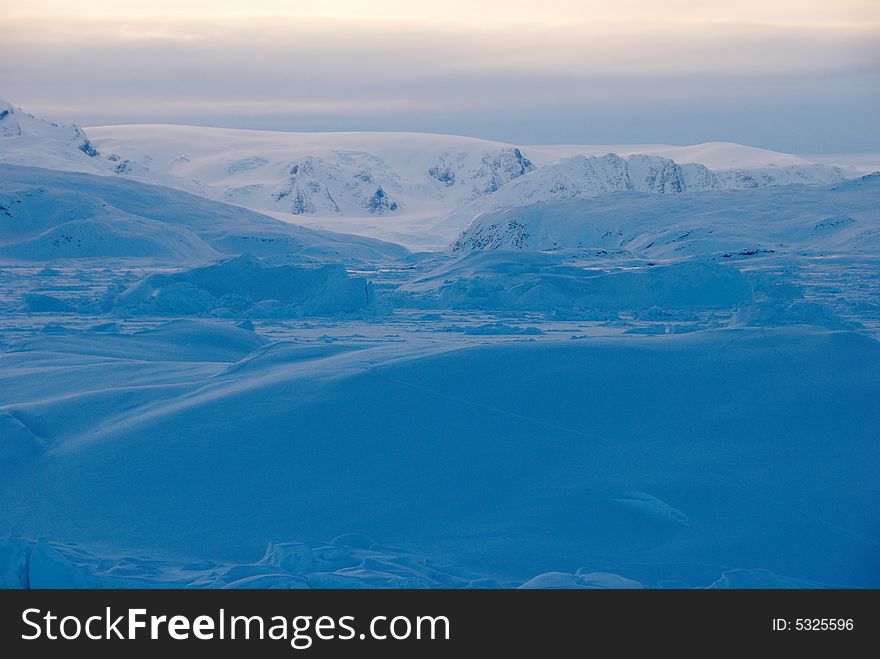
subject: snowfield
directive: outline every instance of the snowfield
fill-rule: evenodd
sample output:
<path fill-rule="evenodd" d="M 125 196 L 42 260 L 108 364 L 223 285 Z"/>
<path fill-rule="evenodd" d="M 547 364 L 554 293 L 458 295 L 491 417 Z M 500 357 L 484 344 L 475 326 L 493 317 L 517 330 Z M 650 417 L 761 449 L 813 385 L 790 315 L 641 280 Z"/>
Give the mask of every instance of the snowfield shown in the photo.
<path fill-rule="evenodd" d="M 880 587 L 880 252 L 880 177 L 740 145 L 593 147 L 521 147 L 460 137 L 374 133 L 315 135 L 168 126 L 74 127 L 54 125 L 4 104 L 0 119 L 0 587 L 361 588 L 762 588 Z"/>
<path fill-rule="evenodd" d="M 830 184 L 869 173 L 861 164 L 839 166 L 743 145 L 716 142 L 682 147 L 666 145 L 516 145 L 458 136 L 409 133 L 297 133 L 165 125 L 98 126 L 82 130 L 75 126 L 60 126 L 33 116 L 0 100 L 0 136 L 4 137 L 0 162 L 120 177 L 172 187 L 268 214 L 300 225 L 364 235 L 403 244 L 412 249 L 441 249 L 480 214 L 533 203 L 586 198 L 627 190 L 662 194 L 805 184 Z"/>
<path fill-rule="evenodd" d="M 359 533 L 399 548 L 394 561 L 426 554 L 504 585 L 519 585 L 546 571 L 606 571 L 652 586 L 668 583 L 708 587 L 730 568 L 760 568 L 778 575 L 826 585 L 877 586 L 876 505 L 878 343 L 857 334 L 811 328 L 718 330 L 660 337 L 640 335 L 453 345 L 339 339 L 323 346 L 290 341 L 257 346 L 251 331 L 197 323 L 125 336 L 83 334 L 32 341 L 2 355 L 8 422 L 23 427 L 13 452 L 4 459 L 2 526 L 17 536 L 59 538 L 89 547 L 115 547 L 145 555 L 238 564 L 255 561 L 269 541 L 326 541 L 345 533 Z M 470 583 L 437 574 L 422 564 L 413 583 L 424 586 Z M 298 584 L 324 569 L 297 566 L 274 573 Z M 130 578 L 137 581 L 160 581 L 137 563 Z M 365 569 L 370 562 L 346 557 L 347 567 Z M 262 573 L 251 565 L 237 572 L 251 577 Z M 204 345 L 224 348 L 205 355 Z"/>
<path fill-rule="evenodd" d="M 610 192 L 631 190 L 673 194 L 690 190 L 744 188 L 795 183 L 820 184 L 840 181 L 857 173 L 855 169 L 812 163 L 787 155 L 735 145 L 700 145 L 684 149 L 647 147 L 648 154 L 630 153 L 621 158 L 609 147 L 537 147 L 535 162 L 531 159 L 532 148 L 453 136 L 399 133 L 347 133 L 313 134 L 152 125 L 88 128 L 101 151 L 121 155 L 139 169 L 134 174 L 256 210 L 335 230 L 357 227 L 357 231 L 417 248 L 437 248 L 444 244 L 481 212 L 539 201 L 590 197 Z M 723 166 L 717 173 L 692 156 Z M 685 158 L 674 162 L 666 153 Z"/>

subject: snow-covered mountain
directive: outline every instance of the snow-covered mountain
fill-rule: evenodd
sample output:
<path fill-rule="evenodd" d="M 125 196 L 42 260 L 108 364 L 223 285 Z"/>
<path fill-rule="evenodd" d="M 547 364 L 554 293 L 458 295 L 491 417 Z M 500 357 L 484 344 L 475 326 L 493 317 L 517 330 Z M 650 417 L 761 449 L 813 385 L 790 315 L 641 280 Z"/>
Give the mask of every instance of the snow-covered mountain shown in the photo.
<path fill-rule="evenodd" d="M 471 220 L 488 212 L 519 207 L 535 203 L 589 198 L 620 192 L 637 192 L 669 194 L 804 184 L 818 185 L 841 182 L 847 178 L 847 172 L 838 167 L 820 164 L 793 164 L 782 166 L 714 171 L 701 164 L 693 163 L 679 164 L 672 160 L 654 155 L 631 155 L 625 158 L 613 153 L 600 156 L 573 156 L 542 167 L 517 181 L 513 181 L 493 195 L 466 203 L 453 211 L 439 221 L 434 230 L 443 235 L 456 227 L 467 226 Z"/>
<path fill-rule="evenodd" d="M 857 170 L 810 162 L 800 157 L 746 146 L 719 142 L 683 147 L 665 145 L 607 146 L 521 146 L 459 136 L 407 133 L 296 133 L 164 125 L 107 126 L 82 129 L 45 122 L 4 103 L 0 123 L 0 162 L 124 177 L 175 188 L 317 228 L 356 233 L 398 242 L 420 249 L 437 249 L 449 244 L 476 216 L 535 203 L 587 198 L 619 192 L 643 192 L 667 194 L 785 185 L 834 183 L 859 174 Z"/>
<path fill-rule="evenodd" d="M 542 201 L 586 197 L 628 190 L 664 193 L 799 183 L 827 183 L 843 180 L 848 174 L 837 167 L 806 162 L 793 156 L 736 145 L 711 145 L 678 150 L 677 156 L 704 155 L 711 164 L 747 163 L 750 167 L 737 167 L 714 171 L 699 162 L 681 164 L 656 154 L 665 150 L 658 146 L 646 147 L 652 154 L 632 154 L 625 158 L 613 153 L 553 158 L 579 147 L 535 147 L 540 168 L 529 157 L 530 148 L 455 136 L 396 133 L 353 133 L 307 134 L 170 126 L 110 126 L 89 129 L 100 149 L 118 154 L 152 172 L 176 179 L 201 194 L 263 211 L 322 217 L 348 216 L 445 217 L 438 225 L 445 234 L 452 225 L 457 233 L 477 212 Z M 600 147 L 580 147 L 588 153 Z"/>
<path fill-rule="evenodd" d="M 582 250 L 603 253 L 620 252 L 653 258 L 663 258 L 716 254 L 732 257 L 783 250 L 876 250 L 880 243 L 880 173 L 832 185 L 767 186 L 760 189 L 712 189 L 698 195 L 617 194 L 534 203 L 479 215 L 453 242 L 452 251 L 459 253 L 503 249 L 536 250 Z M 688 178 L 671 176 L 675 188 L 686 183 Z M 636 189 L 646 193 L 644 179 Z M 714 183 L 716 175 L 710 173 L 710 182 Z"/>
<path fill-rule="evenodd" d="M 49 167 L 59 169 L 106 173 L 108 169 L 94 145 L 78 126 L 70 124 L 58 124 L 36 117 L 5 101 L 0 100 L 0 162 Z"/>
<path fill-rule="evenodd" d="M 795 165 L 803 165 L 814 164 L 811 160 L 798 156 L 757 147 L 728 142 L 713 141 L 699 144 L 683 146 L 663 144 L 572 145 L 537 145 L 528 147 L 529 154 L 535 164 L 540 167 L 558 160 L 579 155 L 588 156 L 601 156 L 611 152 L 625 158 L 631 155 L 652 155 L 673 160 L 680 163 L 700 163 L 713 170 L 724 171 L 735 169 L 777 168 Z"/>
<path fill-rule="evenodd" d="M 478 197 L 491 194 L 510 181 L 533 170 L 534 166 L 516 146 L 464 137 L 402 133 L 341 133 L 313 134 L 154 125 L 149 126 L 107 126 L 88 129 L 101 150 L 121 154 L 156 175 L 172 176 L 180 185 L 208 196 L 264 211 L 313 216 L 335 216 L 432 215 Z"/>

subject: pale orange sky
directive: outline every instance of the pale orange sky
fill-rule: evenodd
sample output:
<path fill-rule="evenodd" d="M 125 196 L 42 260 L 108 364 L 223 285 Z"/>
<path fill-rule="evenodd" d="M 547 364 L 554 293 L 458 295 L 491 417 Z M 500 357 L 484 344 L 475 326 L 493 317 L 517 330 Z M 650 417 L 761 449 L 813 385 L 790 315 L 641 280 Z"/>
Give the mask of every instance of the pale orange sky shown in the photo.
<path fill-rule="evenodd" d="M 522 142 L 549 141 L 684 141 L 728 137 L 790 149 L 803 140 L 805 150 L 880 147 L 880 136 L 870 134 L 880 111 L 880 8 L 878 0 L 728 0 L 724 2 L 683 0 L 514 0 L 500 1 L 333 0 L 0 0 L 0 96 L 37 111 L 87 122 L 162 121 L 311 129 L 400 128 L 474 134 Z"/>
<path fill-rule="evenodd" d="M 340 20 L 377 19 L 447 23 L 471 23 L 475 21 L 494 23 L 518 22 L 561 24 L 600 21 L 650 22 L 680 22 L 698 25 L 710 22 L 738 22 L 794 26 L 863 25 L 880 21 L 880 4 L 873 0 L 787 0 L 778 1 L 758 0 L 719 1 L 670 0 L 543 0 L 539 3 L 529 0 L 445 0 L 441 2 L 420 2 L 413 0 L 242 0 L 28 0 L 7 4 L 6 13 L 10 18 L 29 17 L 37 20 L 60 16 L 79 20 L 169 17 L 201 21 L 208 17 L 229 20 L 260 16 L 319 17 Z"/>

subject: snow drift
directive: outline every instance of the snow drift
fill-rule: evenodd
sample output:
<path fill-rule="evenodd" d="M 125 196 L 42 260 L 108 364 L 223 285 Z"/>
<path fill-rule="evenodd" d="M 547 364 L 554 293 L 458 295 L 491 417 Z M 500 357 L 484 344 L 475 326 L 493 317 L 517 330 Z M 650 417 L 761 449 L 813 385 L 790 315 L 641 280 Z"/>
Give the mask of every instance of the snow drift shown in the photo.
<path fill-rule="evenodd" d="M 440 308 L 463 309 L 495 309 L 513 311 L 551 311 L 562 317 L 592 309 L 612 311 L 658 307 L 673 309 L 735 307 L 752 301 L 751 287 L 737 267 L 705 261 L 686 261 L 662 265 L 644 264 L 616 270 L 588 269 L 567 264 L 558 256 L 550 254 L 498 251 L 474 253 L 452 261 L 402 286 L 399 291 L 432 301 Z"/>
<path fill-rule="evenodd" d="M 282 316 L 327 315 L 356 312 L 366 309 L 373 300 L 371 287 L 365 279 L 349 277 L 342 265 L 301 266 L 285 265 L 270 266 L 254 256 L 242 256 L 209 265 L 174 273 L 156 273 L 133 285 L 110 302 L 115 310 L 133 313 L 190 314 L 239 315 L 277 315 Z"/>
<path fill-rule="evenodd" d="M 709 331 L 683 335 L 531 341 L 406 356 L 397 343 L 290 358 L 303 347 L 288 343 L 256 348 L 236 369 L 236 351 L 226 362 L 146 361 L 133 346 L 125 357 L 90 356 L 86 347 L 101 344 L 87 335 L 41 339 L 39 344 L 0 354 L 0 378 L 21 384 L 3 387 L 3 408 L 45 444 L 30 459 L 0 462 L 0 527 L 26 537 L 44 536 L 88 546 L 115 546 L 121 551 L 239 564 L 253 561 L 271 541 L 326 539 L 357 531 L 412 556 L 429 547 L 433 560 L 464 567 L 502 583 L 523 583 L 546 572 L 612 573 L 643 584 L 710 585 L 727 569 L 755 567 L 814 583 L 876 587 L 878 571 L 877 491 L 873 485 L 880 460 L 876 438 L 880 343 L 856 334 L 794 327 Z M 201 345 L 203 338 L 186 341 L 181 333 L 213 332 L 211 323 L 183 326 L 169 344 Z"/>

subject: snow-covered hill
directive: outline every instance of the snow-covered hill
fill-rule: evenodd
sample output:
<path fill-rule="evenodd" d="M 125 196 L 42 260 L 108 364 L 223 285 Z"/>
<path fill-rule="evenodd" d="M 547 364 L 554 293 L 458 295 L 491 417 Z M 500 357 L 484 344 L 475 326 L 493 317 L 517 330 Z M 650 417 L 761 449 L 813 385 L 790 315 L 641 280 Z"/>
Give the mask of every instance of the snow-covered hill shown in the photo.
<path fill-rule="evenodd" d="M 170 188 L 150 185 L 122 178 L 0 164 L 0 255 L 22 261 L 47 261 L 66 258 L 141 257 L 171 262 L 203 262 L 244 253 L 290 260 L 352 263 L 362 260 L 387 260 L 405 255 L 407 250 L 397 245 L 363 237 L 319 231 L 293 225 L 238 207 L 213 201 Z"/>
<path fill-rule="evenodd" d="M 15 164 L 40 166 L 57 169 L 105 173 L 111 171 L 87 136 L 78 126 L 53 123 L 34 116 L 0 99 L 0 162 Z"/>
<path fill-rule="evenodd" d="M 550 250 L 575 249 L 609 252 L 622 251 L 652 258 L 662 258 L 713 254 L 732 255 L 784 250 L 876 250 L 880 245 L 880 174 L 832 185 L 767 187 L 757 190 L 715 190 L 696 195 L 657 195 L 625 193 L 553 202 L 539 202 L 481 215 L 452 243 L 453 252 L 503 249 Z M 673 178 L 675 184 L 684 183 L 685 178 Z"/>
<path fill-rule="evenodd" d="M 626 159 L 612 152 L 602 156 L 572 156 L 543 167 L 509 184 L 491 196 L 474 200 L 459 207 L 440 220 L 434 228 L 437 233 L 446 234 L 458 227 L 467 226 L 471 220 L 485 213 L 543 202 L 590 198 L 621 192 L 639 192 L 663 194 L 758 188 L 799 184 L 816 185 L 841 182 L 847 178 L 847 172 L 835 166 L 820 164 L 802 164 L 746 169 L 712 170 L 701 164 L 693 163 L 680 164 L 670 159 L 654 155 L 629 155 Z"/>

